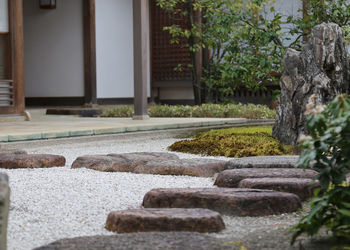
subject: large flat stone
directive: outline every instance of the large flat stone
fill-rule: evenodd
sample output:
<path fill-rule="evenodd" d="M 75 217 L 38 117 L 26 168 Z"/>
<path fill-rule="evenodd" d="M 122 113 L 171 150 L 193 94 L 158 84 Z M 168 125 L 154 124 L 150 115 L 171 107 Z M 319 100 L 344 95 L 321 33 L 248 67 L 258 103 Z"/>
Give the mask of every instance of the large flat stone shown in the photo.
<path fill-rule="evenodd" d="M 4 250 L 6 249 L 7 239 L 7 230 L 8 218 L 9 206 L 10 190 L 8 182 L 8 177 L 6 174 L 0 173 L 0 250 Z"/>
<path fill-rule="evenodd" d="M 15 149 L 0 149 L 0 155 L 13 154 L 27 154 L 27 152 L 23 150 Z"/>
<path fill-rule="evenodd" d="M 179 188 L 177 189 L 154 189 L 150 191 L 144 196 L 143 205 L 146 208 L 205 208 L 217 211 L 223 214 L 238 216 L 262 216 L 293 212 L 301 207 L 301 203 L 299 197 L 294 194 L 287 193 L 268 190 L 228 188 Z"/>
<path fill-rule="evenodd" d="M 115 250 L 218 250 L 237 249 L 237 246 L 223 242 L 218 239 L 205 234 L 186 232 L 160 232 L 155 233 L 137 233 L 108 236 L 93 236 L 59 240 L 48 245 L 37 248 L 34 250 Z"/>
<path fill-rule="evenodd" d="M 72 168 L 87 168 L 99 171 L 112 172 L 133 172 L 136 167 L 140 165 L 145 164 L 150 161 L 172 160 L 179 159 L 177 155 L 169 153 L 145 152 L 134 152 L 136 153 L 113 154 L 105 155 L 83 156 L 77 158 L 72 164 Z"/>
<path fill-rule="evenodd" d="M 303 178 L 312 179 L 318 175 L 319 173 L 313 170 L 293 169 L 285 169 L 277 168 L 273 169 L 267 168 L 261 168 L 255 169 L 249 168 L 247 169 L 232 169 L 226 170 L 220 173 L 216 179 L 214 185 L 221 187 L 225 187 L 234 188 L 238 187 L 240 181 L 244 179 L 253 178 Z"/>
<path fill-rule="evenodd" d="M 225 165 L 225 161 L 209 159 L 177 159 L 179 160 L 157 161 L 151 161 L 139 166 L 135 168 L 134 173 L 148 174 L 171 175 L 184 175 L 202 177 L 211 177 L 220 172 L 224 170 Z"/>
<path fill-rule="evenodd" d="M 237 158 L 229 160 L 226 164 L 225 168 L 228 169 L 252 168 L 294 168 L 299 158 L 299 156 L 295 155 L 291 156 L 259 156 L 249 157 Z"/>
<path fill-rule="evenodd" d="M 66 160 L 63 156 L 46 154 L 3 154 L 5 155 L 0 155 L 0 168 L 14 169 L 21 168 L 44 168 L 64 166 L 66 162 Z"/>
<path fill-rule="evenodd" d="M 311 179 L 293 178 L 253 178 L 251 179 L 244 179 L 240 181 L 238 187 L 241 188 L 264 189 L 268 189 L 278 191 L 292 193 L 297 194 L 302 201 L 313 196 L 313 192 L 315 188 L 319 187 L 319 183 Z"/>
<path fill-rule="evenodd" d="M 181 231 L 202 232 L 200 233 L 214 232 L 218 232 L 226 228 L 220 214 L 216 212 L 206 209 L 189 209 L 173 208 L 171 209 L 139 209 L 119 211 L 111 212 L 108 216 L 105 226 L 107 230 L 119 233 L 150 232 Z"/>

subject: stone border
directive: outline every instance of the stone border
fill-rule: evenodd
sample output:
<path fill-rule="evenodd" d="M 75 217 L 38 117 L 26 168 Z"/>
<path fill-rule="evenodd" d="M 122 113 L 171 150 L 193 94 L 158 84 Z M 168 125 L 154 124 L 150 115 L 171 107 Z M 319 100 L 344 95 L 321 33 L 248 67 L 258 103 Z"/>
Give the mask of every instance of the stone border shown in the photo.
<path fill-rule="evenodd" d="M 166 124 L 123 127 L 114 127 L 99 129 L 76 130 L 66 131 L 46 132 L 32 133 L 28 133 L 8 135 L 0 135 L 0 143 L 8 143 L 32 141 L 38 141 L 54 139 L 63 139 L 79 137 L 104 136 L 110 137 L 111 135 L 126 134 L 134 132 L 140 133 L 143 132 L 154 132 L 158 133 L 161 131 L 165 131 L 172 130 L 170 131 L 183 130 L 189 132 L 189 130 L 201 130 L 231 127 L 248 126 L 266 126 L 274 124 L 274 120 L 248 120 L 243 118 L 238 120 L 222 120 L 216 121 L 194 122 Z"/>

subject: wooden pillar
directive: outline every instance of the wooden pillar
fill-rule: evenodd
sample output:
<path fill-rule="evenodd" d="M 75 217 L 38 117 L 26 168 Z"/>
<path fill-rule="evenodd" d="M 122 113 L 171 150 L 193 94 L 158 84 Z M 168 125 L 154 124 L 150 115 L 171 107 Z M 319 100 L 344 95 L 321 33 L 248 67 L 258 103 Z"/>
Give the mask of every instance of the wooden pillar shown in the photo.
<path fill-rule="evenodd" d="M 85 85 L 84 83 L 85 95 L 85 105 L 90 105 L 97 104 L 96 75 L 96 33 L 95 10 L 95 0 L 83 0 L 84 32 L 84 79 Z"/>
<path fill-rule="evenodd" d="M 133 0 L 133 34 L 134 56 L 134 115 L 133 119 L 140 120 L 149 119 L 147 112 L 148 105 L 147 100 L 147 67 L 148 63 L 147 58 L 147 42 L 149 38 L 148 30 L 147 23 L 148 25 L 147 16 L 147 0 Z"/>
<path fill-rule="evenodd" d="M 15 0 L 10 2 L 10 34 L 11 38 L 12 58 L 12 74 L 14 86 L 14 113 L 19 114 L 23 114 L 25 109 L 25 104 L 24 81 L 24 51 L 23 28 L 23 4 L 22 0 Z"/>

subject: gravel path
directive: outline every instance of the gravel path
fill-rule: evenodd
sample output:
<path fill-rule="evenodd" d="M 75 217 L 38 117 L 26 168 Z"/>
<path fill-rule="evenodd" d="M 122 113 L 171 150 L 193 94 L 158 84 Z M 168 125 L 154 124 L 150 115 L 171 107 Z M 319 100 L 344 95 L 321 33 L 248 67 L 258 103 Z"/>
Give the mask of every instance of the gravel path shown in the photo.
<path fill-rule="evenodd" d="M 144 194 L 151 189 L 165 187 L 173 188 L 178 187 L 213 187 L 213 178 L 202 178 L 179 176 L 140 175 L 125 173 L 107 173 L 84 169 L 70 169 L 71 164 L 75 158 L 82 155 L 133 152 L 151 151 L 156 152 L 165 152 L 167 147 L 176 140 L 149 137 L 124 140 L 87 142 L 83 143 L 58 143 L 54 146 L 38 146 L 23 148 L 31 153 L 48 153 L 65 155 L 68 164 L 63 168 L 39 169 L 0 170 L 9 174 L 11 190 L 11 203 L 8 233 L 8 250 L 14 250 L 31 249 L 64 238 L 94 235 L 111 235 L 108 231 L 104 229 L 104 224 L 109 212 L 115 210 L 140 207 Z M 244 239 L 255 233 L 280 230 L 284 231 L 297 222 L 300 217 L 300 213 L 258 218 L 224 216 L 227 229 L 221 233 L 213 235 L 221 238 L 232 237 L 236 240 Z M 180 158 L 193 158 L 198 156 L 179 153 Z"/>

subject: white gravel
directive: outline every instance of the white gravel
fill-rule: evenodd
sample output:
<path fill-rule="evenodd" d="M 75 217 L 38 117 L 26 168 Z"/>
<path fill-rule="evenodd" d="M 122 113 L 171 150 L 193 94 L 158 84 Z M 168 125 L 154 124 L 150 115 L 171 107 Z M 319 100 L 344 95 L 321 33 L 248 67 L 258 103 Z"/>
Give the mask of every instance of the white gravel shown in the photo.
<path fill-rule="evenodd" d="M 64 238 L 93 235 L 107 235 L 112 234 L 103 228 L 109 211 L 140 207 L 145 193 L 154 188 L 169 187 L 213 187 L 213 178 L 202 178 L 179 176 L 142 175 L 125 173 L 107 173 L 84 169 L 70 169 L 71 163 L 79 156 L 84 155 L 148 151 L 153 152 L 165 152 L 167 147 L 177 140 L 175 139 L 154 139 L 150 136 L 142 139 L 136 138 L 130 140 L 99 141 L 84 143 L 58 143 L 53 146 L 22 147 L 30 153 L 47 153 L 65 155 L 68 164 L 62 168 L 37 169 L 1 170 L 9 175 L 11 191 L 11 202 L 8 232 L 8 250 L 18 250 L 31 249 Z M 234 234 L 239 237 L 243 237 L 253 231 L 266 227 L 275 227 L 279 225 L 288 227 L 297 221 L 298 214 L 265 217 L 260 219 L 254 218 L 236 218 L 227 216 L 223 217 L 228 228 L 221 235 Z M 199 156 L 178 153 L 181 158 L 199 157 Z"/>

